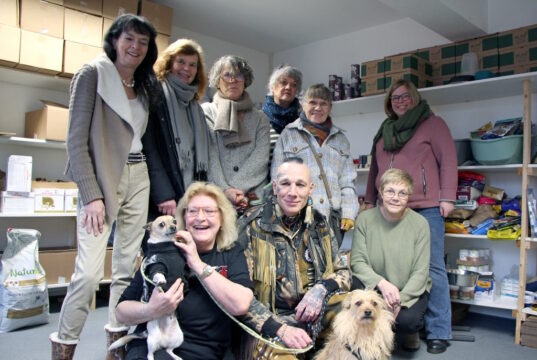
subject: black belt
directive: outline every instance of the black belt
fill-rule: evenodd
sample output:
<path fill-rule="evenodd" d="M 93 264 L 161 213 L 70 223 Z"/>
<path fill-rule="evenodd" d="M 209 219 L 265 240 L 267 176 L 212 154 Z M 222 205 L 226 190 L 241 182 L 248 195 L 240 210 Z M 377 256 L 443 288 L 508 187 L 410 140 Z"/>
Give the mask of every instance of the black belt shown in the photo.
<path fill-rule="evenodd" d="M 128 157 L 127 164 L 133 164 L 137 163 L 144 162 L 146 161 L 146 157 L 143 153 L 139 152 L 137 153 L 129 153 Z"/>

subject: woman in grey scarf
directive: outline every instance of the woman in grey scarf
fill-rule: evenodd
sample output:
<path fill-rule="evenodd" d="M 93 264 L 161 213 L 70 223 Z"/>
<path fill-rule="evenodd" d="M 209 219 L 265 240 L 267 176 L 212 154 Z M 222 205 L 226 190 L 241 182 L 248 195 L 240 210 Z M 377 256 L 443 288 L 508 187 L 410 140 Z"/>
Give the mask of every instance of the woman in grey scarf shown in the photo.
<path fill-rule="evenodd" d="M 203 104 L 203 108 L 207 120 L 211 135 L 209 180 L 221 187 L 238 212 L 242 212 L 250 205 L 250 201 L 263 198 L 263 187 L 267 182 L 270 140 L 270 122 L 266 115 L 253 107 L 249 94 L 244 90 L 253 82 L 253 71 L 245 59 L 234 55 L 225 55 L 216 61 L 209 74 L 209 85 L 217 90 L 212 102 Z"/>
<path fill-rule="evenodd" d="M 209 146 L 209 134 L 203 111 L 198 101 L 203 96 L 207 82 L 204 65 L 203 52 L 199 44 L 189 39 L 180 39 L 169 45 L 155 63 L 155 72 L 161 86 L 158 86 L 161 102 L 152 109 L 148 126 L 143 139 L 149 172 L 151 193 L 149 218 L 154 218 L 161 214 L 174 215 L 178 201 L 183 195 L 186 188 L 194 181 L 207 181 Z"/>

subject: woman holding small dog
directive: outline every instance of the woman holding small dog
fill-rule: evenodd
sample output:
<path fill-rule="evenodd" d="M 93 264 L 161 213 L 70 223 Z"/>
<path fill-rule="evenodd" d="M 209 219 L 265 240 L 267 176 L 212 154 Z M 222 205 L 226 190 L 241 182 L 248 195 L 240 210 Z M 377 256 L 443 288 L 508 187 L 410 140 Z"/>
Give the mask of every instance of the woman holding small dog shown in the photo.
<path fill-rule="evenodd" d="M 207 84 L 202 50 L 199 44 L 189 39 L 179 39 L 167 47 L 155 63 L 155 72 L 160 84 L 157 88 L 157 96 L 161 102 L 151 110 L 146 133 L 142 139 L 146 156 L 150 180 L 150 218 L 152 219 L 161 214 L 168 215 L 175 215 L 177 203 L 183 195 L 186 188 L 194 181 L 206 181 L 209 163 L 209 134 L 203 111 L 198 101 L 202 98 Z"/>
<path fill-rule="evenodd" d="M 58 331 L 50 335 L 53 359 L 71 359 L 89 311 L 99 281 L 103 278 L 106 247 L 112 231 L 112 226 L 116 221 L 112 259 L 112 276 L 110 288 L 108 323 L 105 328 L 109 342 L 125 333 L 127 329 L 115 316 L 115 306 L 121 294 L 129 283 L 135 271 L 136 259 L 145 230 L 140 225 L 146 223 L 149 194 L 149 178 L 141 138 L 146 129 L 149 107 L 154 102 L 153 91 L 154 78 L 153 65 L 157 57 L 156 32 L 153 26 L 143 17 L 127 14 L 118 17 L 111 25 L 104 39 L 104 53 L 89 64 L 84 65 L 74 76 L 71 85 L 67 147 L 68 162 L 65 173 L 76 183 L 79 190 L 79 200 L 77 215 L 77 229 L 78 251 L 74 272 L 60 313 Z M 108 353 L 107 359 L 115 355 Z"/>
<path fill-rule="evenodd" d="M 116 311 L 118 320 L 130 325 L 138 325 L 135 332 L 143 331 L 148 321 L 175 313 L 184 336 L 184 343 L 173 352 L 185 359 L 222 359 L 231 342 L 232 321 L 216 305 L 206 292 L 204 286 L 228 312 L 235 316 L 246 314 L 253 298 L 252 286 L 242 246 L 235 244 L 237 235 L 235 211 L 220 188 L 212 184 L 196 182 L 190 185 L 178 206 L 176 245 L 183 253 L 192 275 L 188 279 L 188 292 L 184 293 L 184 286 L 179 278 L 165 294 L 157 289 L 153 290 L 147 303 L 140 302 L 143 295 L 143 278 L 139 271 L 120 299 Z M 127 360 L 147 359 L 147 345 L 145 339 L 137 339 L 127 344 Z M 170 358 L 163 348 L 155 353 L 155 360 Z"/>
<path fill-rule="evenodd" d="M 426 311 L 431 283 L 429 276 L 430 244 L 430 235 L 428 221 L 416 212 L 406 206 L 413 190 L 413 179 L 407 172 L 399 169 L 390 169 L 385 172 L 380 181 L 380 194 L 382 201 L 376 208 L 363 212 L 358 216 L 353 238 L 351 254 L 351 266 L 357 288 L 377 288 L 396 318 L 396 330 L 406 334 L 403 346 L 409 350 L 416 351 L 420 345 L 418 331 L 424 326 L 424 315 Z"/>
<path fill-rule="evenodd" d="M 209 75 L 209 85 L 217 90 L 211 103 L 206 103 L 202 105 L 211 132 L 210 163 L 209 180 L 221 187 L 237 211 L 241 213 L 250 206 L 250 202 L 262 198 L 263 194 L 263 186 L 267 183 L 270 143 L 270 123 L 266 115 L 261 111 L 255 109 L 248 93 L 245 89 L 253 83 L 253 70 L 245 59 L 234 55 L 225 55 L 218 59 L 211 68 Z"/>

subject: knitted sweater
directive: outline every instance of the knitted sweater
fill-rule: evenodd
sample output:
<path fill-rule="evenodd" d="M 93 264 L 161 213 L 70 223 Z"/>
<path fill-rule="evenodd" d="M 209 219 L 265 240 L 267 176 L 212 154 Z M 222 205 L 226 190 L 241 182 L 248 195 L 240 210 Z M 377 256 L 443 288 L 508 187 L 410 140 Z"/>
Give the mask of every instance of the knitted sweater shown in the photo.
<path fill-rule="evenodd" d="M 396 222 L 389 222 L 382 216 L 379 206 L 361 213 L 356 220 L 351 253 L 351 268 L 354 276 L 358 277 L 367 288 L 374 288 L 383 278 L 397 287 L 400 292 L 401 306 L 411 307 L 425 291 L 429 291 L 431 287 L 431 280 L 429 276 L 430 246 L 430 235 L 428 221 L 422 216 L 408 208 L 402 219 Z"/>
<path fill-rule="evenodd" d="M 214 126 L 218 111 L 215 103 L 203 103 L 202 107 L 205 113 L 211 135 L 209 172 L 208 176 L 209 180 L 225 190 L 230 187 L 239 189 L 245 192 L 254 191 L 259 198 L 263 198 L 263 187 L 267 182 L 269 155 L 269 135 L 271 126 L 268 119 L 264 113 L 255 109 L 246 112 L 242 120 L 252 141 L 233 147 L 224 145 L 220 134 L 214 131 Z"/>

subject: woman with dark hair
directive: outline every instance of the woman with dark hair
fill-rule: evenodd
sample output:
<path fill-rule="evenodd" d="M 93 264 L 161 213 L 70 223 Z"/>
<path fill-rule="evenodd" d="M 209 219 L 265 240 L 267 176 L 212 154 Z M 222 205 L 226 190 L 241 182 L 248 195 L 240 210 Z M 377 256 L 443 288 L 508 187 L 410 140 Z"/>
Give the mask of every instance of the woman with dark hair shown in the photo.
<path fill-rule="evenodd" d="M 211 134 L 211 149 L 209 179 L 223 189 L 226 195 L 237 211 L 242 212 L 249 206 L 251 201 L 262 198 L 263 194 L 263 186 L 268 182 L 269 144 L 270 122 L 264 113 L 254 108 L 249 94 L 244 90 L 253 83 L 253 70 L 244 58 L 233 55 L 225 55 L 218 59 L 212 67 L 209 76 L 209 85 L 217 90 L 212 102 L 203 104 L 203 108 Z"/>
<path fill-rule="evenodd" d="M 156 78 L 161 82 L 155 89 L 160 102 L 150 112 L 148 127 L 142 139 L 147 160 L 150 180 L 150 199 L 149 215 L 152 220 L 162 214 L 175 215 L 177 203 L 188 186 L 194 181 L 206 181 L 209 163 L 209 134 L 203 111 L 198 101 L 202 98 L 207 84 L 202 50 L 199 44 L 189 39 L 179 39 L 167 47 L 155 63 Z"/>
<path fill-rule="evenodd" d="M 147 206 L 149 198 L 149 180 L 141 138 L 147 125 L 148 109 L 152 101 L 154 74 L 152 67 L 157 57 L 156 32 L 153 26 L 143 17 L 128 14 L 118 17 L 112 24 L 105 38 L 104 53 L 89 64 L 84 65 L 73 77 L 71 88 L 67 150 L 68 159 L 66 173 L 77 184 L 79 191 L 77 218 L 77 231 L 78 253 L 73 274 L 60 314 L 58 331 L 50 335 L 52 346 L 52 359 L 72 359 L 76 345 L 85 322 L 96 289 L 103 276 L 107 243 L 112 231 L 112 224 L 116 223 L 113 248 L 108 323 L 105 328 L 109 342 L 121 336 L 129 328 L 117 322 L 115 315 L 115 305 L 134 274 L 137 254 L 144 234 L 143 225 L 147 219 Z M 107 353 L 107 359 L 117 358 L 118 354 Z"/>

